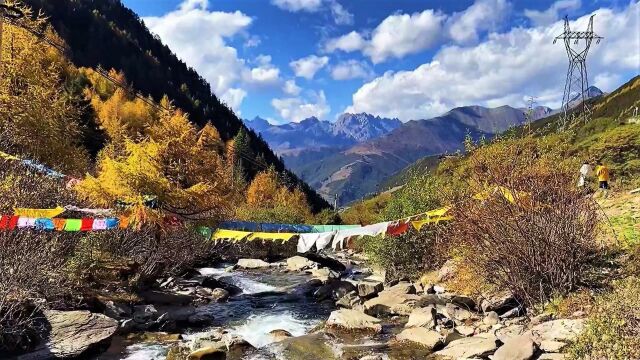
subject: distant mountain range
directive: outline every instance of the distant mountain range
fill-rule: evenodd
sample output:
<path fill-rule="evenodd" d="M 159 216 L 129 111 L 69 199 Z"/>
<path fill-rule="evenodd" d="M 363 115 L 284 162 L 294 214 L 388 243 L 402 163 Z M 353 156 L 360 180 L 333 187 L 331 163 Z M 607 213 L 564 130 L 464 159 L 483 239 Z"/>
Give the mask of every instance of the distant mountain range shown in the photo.
<path fill-rule="evenodd" d="M 462 149 L 464 138 L 469 135 L 476 139 L 485 136 L 489 138 L 510 128 L 525 123 L 527 110 L 504 106 L 493 108 L 478 106 L 465 106 L 456 108 L 438 117 L 401 123 L 398 119 L 381 118 L 368 114 L 344 114 L 334 123 L 311 118 L 295 123 L 272 125 L 260 118 L 245 123 L 261 135 L 278 155 L 282 157 L 286 165 L 325 198 L 330 200 L 336 193 L 342 206 L 369 194 L 381 191 L 380 186 L 388 179 L 413 163 L 427 156 L 454 152 Z M 533 109 L 532 120 L 544 118 L 557 112 L 548 107 L 538 106 Z M 600 96 L 602 92 L 594 87 L 590 87 L 587 95 Z"/>

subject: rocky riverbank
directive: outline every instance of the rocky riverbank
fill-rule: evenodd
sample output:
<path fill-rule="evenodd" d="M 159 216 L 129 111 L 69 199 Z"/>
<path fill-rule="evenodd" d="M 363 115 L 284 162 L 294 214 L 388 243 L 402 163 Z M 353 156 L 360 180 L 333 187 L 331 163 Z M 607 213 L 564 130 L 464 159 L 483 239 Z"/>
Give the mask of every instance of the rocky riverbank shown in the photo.
<path fill-rule="evenodd" d="M 384 282 L 384 277 L 366 268 L 354 253 L 349 256 L 350 260 L 340 259 L 295 256 L 280 262 L 270 263 L 257 259 L 240 259 L 236 264 L 221 268 L 204 268 L 179 277 L 161 279 L 154 289 L 141 293 L 144 303 L 133 304 L 106 300 L 100 304 L 102 315 L 85 311 L 47 312 L 51 336 L 48 343 L 18 359 L 45 359 L 54 356 L 81 356 L 108 360 L 115 359 L 306 359 L 456 359 L 460 358 L 493 359 L 563 359 L 562 351 L 585 326 L 579 314 L 569 319 L 554 319 L 546 315 L 531 316 L 508 292 L 476 299 L 448 292 L 442 284 L 425 284 L 406 281 Z"/>

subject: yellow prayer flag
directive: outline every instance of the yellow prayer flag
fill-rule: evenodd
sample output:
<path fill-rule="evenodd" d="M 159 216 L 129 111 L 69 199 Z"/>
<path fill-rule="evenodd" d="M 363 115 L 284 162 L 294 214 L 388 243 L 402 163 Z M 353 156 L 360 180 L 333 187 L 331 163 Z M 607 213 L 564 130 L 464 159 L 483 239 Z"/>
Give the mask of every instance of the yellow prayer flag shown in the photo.
<path fill-rule="evenodd" d="M 53 209 L 40 209 L 18 208 L 14 208 L 14 216 L 20 216 L 32 218 L 53 218 L 63 213 L 65 209 L 59 206 Z"/>
<path fill-rule="evenodd" d="M 8 160 L 21 160 L 18 157 L 8 154 L 4 152 L 0 151 L 0 158 L 2 158 Z"/>
<path fill-rule="evenodd" d="M 240 241 L 248 237 L 252 233 L 248 232 L 222 229 L 218 229 L 212 236 L 213 241 L 214 240 L 219 240 L 228 239 L 236 241 Z"/>
<path fill-rule="evenodd" d="M 284 242 L 288 241 L 292 238 L 299 234 L 291 233 L 273 233 L 259 232 L 255 232 L 250 235 L 248 239 L 249 240 L 261 239 L 266 240 L 280 240 Z"/>

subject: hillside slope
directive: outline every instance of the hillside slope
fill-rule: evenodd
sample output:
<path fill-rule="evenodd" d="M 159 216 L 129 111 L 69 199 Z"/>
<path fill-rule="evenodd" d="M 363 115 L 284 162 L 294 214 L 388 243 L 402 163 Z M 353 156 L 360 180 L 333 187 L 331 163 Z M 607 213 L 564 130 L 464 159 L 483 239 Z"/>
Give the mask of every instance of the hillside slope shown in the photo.
<path fill-rule="evenodd" d="M 50 22 L 69 47 L 71 59 L 76 66 L 95 68 L 99 66 L 108 69 L 121 70 L 136 90 L 159 101 L 165 94 L 180 108 L 189 114 L 190 120 L 199 126 L 203 126 L 210 120 L 218 130 L 223 140 L 231 139 L 240 129 L 245 127 L 240 119 L 212 93 L 210 85 L 194 70 L 181 61 L 158 38 L 151 34 L 138 16 L 118 1 L 112 0 L 25 0 L 25 2 L 36 10 L 41 10 L 50 18 Z M 267 164 L 273 166 L 279 171 L 286 171 L 285 166 L 264 141 L 249 130 L 250 146 L 253 153 L 262 156 Z M 292 173 L 287 173 L 293 184 L 302 187 L 315 211 L 328 206 L 327 203 Z M 251 178 L 259 169 L 254 167 L 247 169 Z"/>

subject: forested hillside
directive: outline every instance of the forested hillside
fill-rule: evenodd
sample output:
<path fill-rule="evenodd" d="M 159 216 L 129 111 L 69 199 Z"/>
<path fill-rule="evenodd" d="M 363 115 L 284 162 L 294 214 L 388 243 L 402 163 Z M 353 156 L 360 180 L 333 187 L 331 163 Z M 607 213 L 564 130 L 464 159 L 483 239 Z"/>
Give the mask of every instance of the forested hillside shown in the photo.
<path fill-rule="evenodd" d="M 315 212 L 329 205 L 292 173 L 286 170 L 281 160 L 274 154 L 266 143 L 252 131 L 247 129 L 230 108 L 223 103 L 212 93 L 210 85 L 194 70 L 178 59 L 158 38 L 151 34 L 137 15 L 116 0 L 28 0 L 24 1 L 35 10 L 40 10 L 49 18 L 49 22 L 68 46 L 70 59 L 76 66 L 94 68 L 114 69 L 121 72 L 132 88 L 159 101 L 165 95 L 172 101 L 174 106 L 189 114 L 189 120 L 201 127 L 210 121 L 218 131 L 223 141 L 233 138 L 242 129 L 247 132 L 249 152 L 261 162 L 274 167 L 276 171 L 285 173 L 291 186 L 300 186 L 309 200 Z M 259 166 L 248 163 L 246 167 L 249 177 L 253 177 L 259 170 Z"/>

